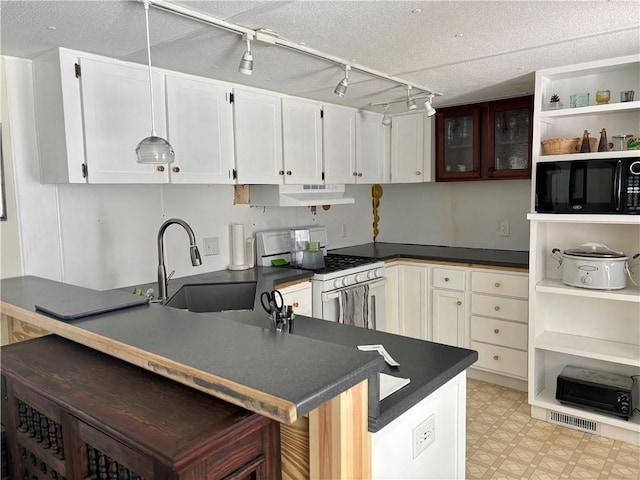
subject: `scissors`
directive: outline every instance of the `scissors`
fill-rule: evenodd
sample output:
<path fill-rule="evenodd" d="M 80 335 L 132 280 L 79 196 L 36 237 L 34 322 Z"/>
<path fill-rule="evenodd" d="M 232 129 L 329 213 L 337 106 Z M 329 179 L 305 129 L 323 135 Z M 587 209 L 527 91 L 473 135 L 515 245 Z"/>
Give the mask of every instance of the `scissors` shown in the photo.
<path fill-rule="evenodd" d="M 269 314 L 281 312 L 284 306 L 283 296 L 278 290 L 274 290 L 270 292 L 263 292 L 261 295 L 261 303 L 264 310 Z"/>

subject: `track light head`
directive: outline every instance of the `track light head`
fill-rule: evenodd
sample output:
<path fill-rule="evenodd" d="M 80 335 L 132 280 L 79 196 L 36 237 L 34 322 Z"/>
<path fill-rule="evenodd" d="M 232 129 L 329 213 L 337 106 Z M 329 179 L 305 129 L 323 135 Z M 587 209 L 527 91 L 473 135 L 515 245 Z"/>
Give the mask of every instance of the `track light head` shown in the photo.
<path fill-rule="evenodd" d="M 426 111 L 426 115 L 429 117 L 435 115 L 436 111 L 432 104 L 433 96 L 431 93 L 428 98 L 424 103 L 424 106 Z"/>
<path fill-rule="evenodd" d="M 418 107 L 417 106 L 415 102 L 410 96 L 410 92 L 412 87 L 409 85 L 407 85 L 407 99 L 406 103 L 407 105 L 407 109 L 410 111 L 414 110 Z"/>
<path fill-rule="evenodd" d="M 382 125 L 386 127 L 386 126 L 390 126 L 392 124 L 392 120 L 388 113 L 388 105 L 389 104 L 385 105 L 384 114 L 382 120 Z"/>
<path fill-rule="evenodd" d="M 253 71 L 253 59 L 252 54 L 250 48 L 250 42 L 247 38 L 247 49 L 244 53 L 241 59 L 238 69 L 240 73 L 247 75 L 252 75 Z"/>
<path fill-rule="evenodd" d="M 335 94 L 341 97 L 344 96 L 347 90 L 348 86 L 348 72 L 351 68 L 347 65 L 344 66 L 345 70 L 345 75 L 343 79 L 338 83 L 334 90 Z"/>

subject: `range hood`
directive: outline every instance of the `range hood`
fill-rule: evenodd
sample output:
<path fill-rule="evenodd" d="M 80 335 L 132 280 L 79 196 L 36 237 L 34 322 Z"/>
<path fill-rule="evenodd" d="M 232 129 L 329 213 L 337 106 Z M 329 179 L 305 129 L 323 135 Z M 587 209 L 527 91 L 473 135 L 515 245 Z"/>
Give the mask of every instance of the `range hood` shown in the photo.
<path fill-rule="evenodd" d="M 355 203 L 355 199 L 351 197 L 345 196 L 345 186 L 337 184 L 325 185 L 286 185 L 251 185 L 250 190 L 250 205 L 257 206 L 278 206 L 285 207 L 335 205 L 340 204 L 351 204 Z"/>

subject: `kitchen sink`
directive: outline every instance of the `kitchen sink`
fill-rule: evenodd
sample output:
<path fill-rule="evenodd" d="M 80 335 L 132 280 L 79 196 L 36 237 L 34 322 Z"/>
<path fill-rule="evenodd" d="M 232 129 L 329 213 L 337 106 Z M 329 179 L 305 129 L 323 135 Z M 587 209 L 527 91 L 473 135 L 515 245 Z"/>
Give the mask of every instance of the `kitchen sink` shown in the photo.
<path fill-rule="evenodd" d="M 165 306 L 180 309 L 185 309 L 190 311 L 199 313 L 243 310 L 253 310 L 257 284 L 254 280 L 249 282 L 232 282 L 183 285 L 174 295 L 165 302 Z"/>

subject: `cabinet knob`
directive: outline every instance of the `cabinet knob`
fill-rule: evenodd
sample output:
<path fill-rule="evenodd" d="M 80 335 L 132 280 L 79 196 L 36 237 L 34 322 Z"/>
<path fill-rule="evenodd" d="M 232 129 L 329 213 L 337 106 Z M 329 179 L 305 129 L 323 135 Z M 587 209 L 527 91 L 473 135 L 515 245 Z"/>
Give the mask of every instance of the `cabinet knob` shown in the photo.
<path fill-rule="evenodd" d="M 284 170 L 279 170 L 278 174 L 280 175 L 284 175 L 285 174 Z"/>
<path fill-rule="evenodd" d="M 419 175 L 420 177 L 421 173 L 420 171 L 416 171 L 416 173 L 415 173 L 418 177 Z"/>
<path fill-rule="evenodd" d="M 495 306 L 494 309 L 495 311 L 499 311 L 500 310 L 500 306 Z"/>
<path fill-rule="evenodd" d="M 294 302 L 292 306 L 296 308 L 299 307 L 299 302 Z"/>
<path fill-rule="evenodd" d="M 496 288 L 499 288 L 501 286 L 500 282 L 496 282 L 495 285 Z"/>
<path fill-rule="evenodd" d="M 178 166 L 174 166 L 173 168 L 172 166 L 172 171 L 176 173 L 179 173 L 180 172 L 180 168 Z"/>
<path fill-rule="evenodd" d="M 462 301 L 457 301 L 457 305 L 460 306 L 462 305 Z"/>
<path fill-rule="evenodd" d="M 495 361 L 499 360 L 499 356 L 498 355 L 494 355 L 493 357 L 493 361 L 494 359 Z"/>
<path fill-rule="evenodd" d="M 360 171 L 358 174 L 358 177 L 362 177 L 362 173 Z"/>
<path fill-rule="evenodd" d="M 286 175 L 290 176 L 291 174 L 292 176 L 292 173 L 289 169 L 287 172 L 286 170 Z"/>
<path fill-rule="evenodd" d="M 164 172 L 165 168 L 163 165 L 159 165 L 158 167 L 157 165 L 157 171 L 162 172 Z"/>
<path fill-rule="evenodd" d="M 473 170 L 476 174 L 479 170 L 477 167 L 473 169 Z"/>
<path fill-rule="evenodd" d="M 450 278 L 449 277 L 445 277 L 444 280 L 445 282 L 449 282 L 450 280 Z"/>
<path fill-rule="evenodd" d="M 499 329 L 495 329 L 493 330 L 494 334 L 499 334 L 500 330 Z"/>
<path fill-rule="evenodd" d="M 358 175 L 358 173 L 354 171 L 352 175 L 355 177 L 359 176 Z"/>

